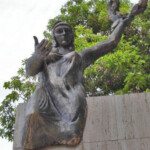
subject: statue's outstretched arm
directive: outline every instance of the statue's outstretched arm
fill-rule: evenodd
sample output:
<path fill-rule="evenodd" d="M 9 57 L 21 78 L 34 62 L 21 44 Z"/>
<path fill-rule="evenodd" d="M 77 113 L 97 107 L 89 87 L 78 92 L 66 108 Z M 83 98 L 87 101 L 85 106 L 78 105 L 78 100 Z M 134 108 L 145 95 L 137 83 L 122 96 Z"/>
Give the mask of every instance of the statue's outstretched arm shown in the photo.
<path fill-rule="evenodd" d="M 134 20 L 134 16 L 140 13 L 143 13 L 146 8 L 148 0 L 141 0 L 140 3 L 136 4 L 132 9 L 131 13 L 129 15 L 122 17 L 120 13 L 119 12 L 119 0 L 110 0 L 110 2 L 108 6 L 108 8 L 111 20 L 114 22 L 112 26 L 114 27 L 117 26 L 114 30 L 110 36 L 106 41 L 99 43 L 96 45 L 90 48 L 88 48 L 84 50 L 79 53 L 81 55 L 83 62 L 83 69 L 90 65 L 91 64 L 100 57 L 106 54 L 116 47 L 121 38 L 122 35 L 126 27 Z"/>
<path fill-rule="evenodd" d="M 45 40 L 42 40 L 39 44 L 37 37 L 34 37 L 35 43 L 35 51 L 33 55 L 31 55 L 33 56 L 29 58 L 26 64 L 26 74 L 30 76 L 33 76 L 37 74 L 43 70 L 41 69 L 43 69 L 46 62 L 47 57 L 51 49 L 51 44 L 48 44 L 48 41 L 44 39 Z"/>

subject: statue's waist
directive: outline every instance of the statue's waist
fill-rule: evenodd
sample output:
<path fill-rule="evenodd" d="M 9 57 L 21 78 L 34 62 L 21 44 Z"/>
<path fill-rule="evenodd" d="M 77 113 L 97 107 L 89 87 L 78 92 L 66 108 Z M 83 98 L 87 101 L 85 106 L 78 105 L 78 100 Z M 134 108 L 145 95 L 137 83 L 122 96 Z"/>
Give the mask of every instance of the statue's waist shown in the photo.
<path fill-rule="evenodd" d="M 78 110 L 83 109 L 84 109 L 84 105 L 86 100 L 85 99 L 84 88 L 80 85 L 79 87 L 79 85 L 75 87 L 77 88 L 72 89 L 62 88 L 59 87 L 51 89 L 48 87 L 41 87 L 42 92 L 42 96 L 39 97 L 38 103 L 40 112 L 44 112 L 48 113 L 52 115 L 63 116 L 64 119 L 70 120 L 74 118 L 78 115 L 80 111 Z"/>

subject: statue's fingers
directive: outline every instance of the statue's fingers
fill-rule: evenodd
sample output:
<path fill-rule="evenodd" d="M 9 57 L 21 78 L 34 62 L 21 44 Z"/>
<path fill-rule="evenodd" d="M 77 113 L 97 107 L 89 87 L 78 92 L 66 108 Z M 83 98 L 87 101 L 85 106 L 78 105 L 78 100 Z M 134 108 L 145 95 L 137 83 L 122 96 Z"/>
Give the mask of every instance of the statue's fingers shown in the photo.
<path fill-rule="evenodd" d="M 52 47 L 52 43 L 50 43 L 47 45 L 47 49 L 51 49 Z"/>
<path fill-rule="evenodd" d="M 41 49 L 46 48 L 47 43 L 48 45 L 48 40 L 44 40 L 44 41 L 40 47 Z"/>
<path fill-rule="evenodd" d="M 38 43 L 38 38 L 35 36 L 33 36 L 35 44 L 35 46 L 38 45 L 39 41 Z"/>
<path fill-rule="evenodd" d="M 131 14 L 132 15 L 134 16 L 144 12 L 147 7 L 147 4 L 148 0 L 141 0 L 138 4 L 134 5 L 132 9 Z"/>
<path fill-rule="evenodd" d="M 45 47 L 48 52 L 50 52 L 52 49 L 52 43 L 48 43 L 50 44 L 46 44 L 48 45 Z"/>
<path fill-rule="evenodd" d="M 133 15 L 136 15 L 137 11 L 138 13 L 139 8 L 139 4 L 135 4 L 137 5 L 134 5 L 131 11 L 132 16 Z"/>
<path fill-rule="evenodd" d="M 52 48 L 51 46 L 47 46 L 45 49 L 45 53 L 49 53 L 48 54 L 51 52 Z"/>
<path fill-rule="evenodd" d="M 43 55 L 47 56 L 48 55 L 50 51 L 46 48 L 43 48 L 41 52 Z"/>
<path fill-rule="evenodd" d="M 45 41 L 45 39 L 43 39 L 39 44 L 38 48 L 39 47 L 43 47 L 43 45 Z"/>
<path fill-rule="evenodd" d="M 50 52 L 51 51 L 46 51 L 45 53 L 46 57 Z"/>
<path fill-rule="evenodd" d="M 43 42 L 43 47 L 45 47 L 46 49 L 48 42 L 48 40 L 45 40 L 44 44 Z"/>

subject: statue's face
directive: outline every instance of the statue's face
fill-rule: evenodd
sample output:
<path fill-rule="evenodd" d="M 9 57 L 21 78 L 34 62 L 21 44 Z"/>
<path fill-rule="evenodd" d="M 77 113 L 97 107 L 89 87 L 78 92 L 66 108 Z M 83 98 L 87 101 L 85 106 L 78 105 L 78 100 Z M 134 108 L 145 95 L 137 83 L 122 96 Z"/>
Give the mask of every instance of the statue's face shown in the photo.
<path fill-rule="evenodd" d="M 70 45 L 71 43 L 72 45 L 73 34 L 72 30 L 69 26 L 65 25 L 61 25 L 57 27 L 56 27 L 54 31 L 54 35 L 58 44 L 60 45 L 58 46 L 66 47 Z"/>

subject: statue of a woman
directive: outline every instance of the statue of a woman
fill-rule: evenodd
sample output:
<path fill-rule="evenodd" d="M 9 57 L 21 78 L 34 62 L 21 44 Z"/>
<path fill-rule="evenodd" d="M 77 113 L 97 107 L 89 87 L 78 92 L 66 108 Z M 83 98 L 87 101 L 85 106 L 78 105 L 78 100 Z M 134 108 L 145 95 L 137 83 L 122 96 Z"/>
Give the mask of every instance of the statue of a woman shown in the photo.
<path fill-rule="evenodd" d="M 52 44 L 48 44 L 48 40 L 43 40 L 40 44 L 35 36 L 35 51 L 32 57 L 28 59 L 26 67 L 26 71 L 28 75 L 33 76 L 39 73 L 40 81 L 40 86 L 36 90 L 29 101 L 27 105 L 26 114 L 24 125 L 22 132 L 22 144 L 25 150 L 32 149 L 39 149 L 39 148 L 51 145 L 77 145 L 81 141 L 86 120 L 87 112 L 87 105 L 85 95 L 84 81 L 83 74 L 85 68 L 91 64 L 100 57 L 106 54 L 115 48 L 120 40 L 121 36 L 125 29 L 127 25 L 129 25 L 139 10 L 139 8 L 134 8 L 135 10 L 131 14 L 127 16 L 123 19 L 113 10 L 112 12 L 110 8 L 111 17 L 116 16 L 115 20 L 115 26 L 117 26 L 113 32 L 110 36 L 109 39 L 90 48 L 88 48 L 78 53 L 74 49 L 74 35 L 70 25 L 65 22 L 58 21 L 54 25 L 52 29 Z M 112 3 L 110 3 L 111 7 L 112 9 Z"/>

